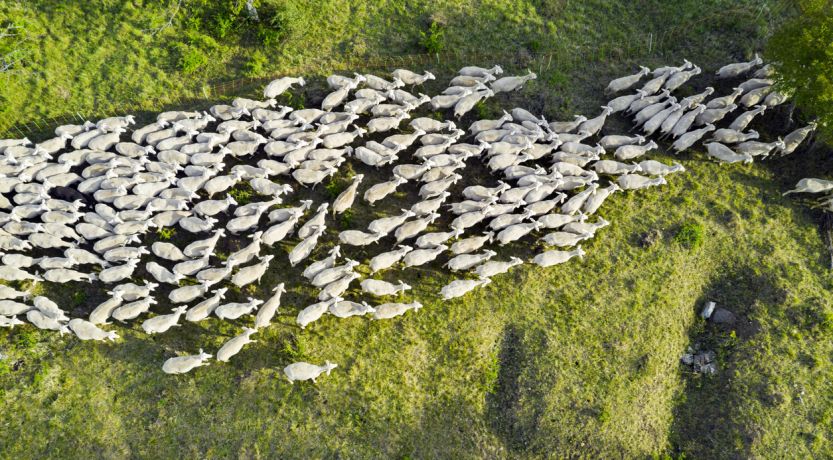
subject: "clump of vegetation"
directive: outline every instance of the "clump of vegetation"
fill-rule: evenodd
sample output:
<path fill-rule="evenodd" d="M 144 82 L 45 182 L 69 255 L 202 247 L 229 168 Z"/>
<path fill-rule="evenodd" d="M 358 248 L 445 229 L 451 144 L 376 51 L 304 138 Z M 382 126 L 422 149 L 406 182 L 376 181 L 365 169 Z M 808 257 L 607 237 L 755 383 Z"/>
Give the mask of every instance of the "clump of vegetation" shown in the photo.
<path fill-rule="evenodd" d="M 434 54 L 442 52 L 445 48 L 445 37 L 443 28 L 438 22 L 432 22 L 427 31 L 421 31 L 420 36 L 419 43 L 423 49 L 429 53 Z"/>
<path fill-rule="evenodd" d="M 268 58 L 259 50 L 255 50 L 252 54 L 249 59 L 244 65 L 244 71 L 246 75 L 251 77 L 260 75 L 263 73 L 265 65 L 268 63 Z"/>
<path fill-rule="evenodd" d="M 85 291 L 81 290 L 77 290 L 72 293 L 72 302 L 74 306 L 79 306 L 85 303 L 87 299 L 87 294 Z"/>
<path fill-rule="evenodd" d="M 346 186 L 344 179 L 340 179 L 333 177 L 325 186 L 325 191 L 330 199 L 331 200 L 335 199 L 344 189 Z"/>
<path fill-rule="evenodd" d="M 181 71 L 186 74 L 190 74 L 194 73 L 208 63 L 208 57 L 200 49 L 187 45 L 179 44 L 178 49 L 180 54 L 177 63 L 178 66 Z"/>
<path fill-rule="evenodd" d="M 339 217 L 339 229 L 346 230 L 352 228 L 353 219 L 354 215 L 352 209 L 346 209 Z"/>
<path fill-rule="evenodd" d="M 251 188 L 245 185 L 237 185 L 228 191 L 228 194 L 233 197 L 236 202 L 240 205 L 244 205 L 250 203 L 251 199 L 252 199 L 254 194 Z"/>
<path fill-rule="evenodd" d="M 818 117 L 822 129 L 828 137 L 833 135 L 833 79 L 833 55 L 830 51 L 830 43 L 833 43 L 833 4 L 825 0 L 800 0 L 795 4 L 800 13 L 794 16 L 780 29 L 770 39 L 765 53 L 768 61 L 773 62 L 777 70 L 776 82 L 782 92 L 793 93 L 792 100 L 810 116 Z"/>
<path fill-rule="evenodd" d="M 704 238 L 704 227 L 699 222 L 688 222 L 682 225 L 674 237 L 674 241 L 689 249 L 694 249 L 698 248 L 702 245 Z"/>
<path fill-rule="evenodd" d="M 171 239 L 176 233 L 175 227 L 164 227 L 162 228 L 158 228 L 156 232 L 159 239 L 167 241 Z"/>

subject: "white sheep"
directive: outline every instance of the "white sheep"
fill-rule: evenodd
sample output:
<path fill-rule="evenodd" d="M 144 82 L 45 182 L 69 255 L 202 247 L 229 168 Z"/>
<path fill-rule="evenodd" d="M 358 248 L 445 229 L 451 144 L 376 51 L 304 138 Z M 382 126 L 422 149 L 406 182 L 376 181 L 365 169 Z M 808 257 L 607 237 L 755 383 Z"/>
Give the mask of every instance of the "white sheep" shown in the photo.
<path fill-rule="evenodd" d="M 179 319 L 189 308 L 186 306 L 180 306 L 174 308 L 172 313 L 164 315 L 159 315 L 148 319 L 143 322 L 141 326 L 144 331 L 149 334 L 154 334 L 163 333 L 170 329 L 170 328 L 178 325 Z"/>
<path fill-rule="evenodd" d="M 709 156 L 721 162 L 728 163 L 735 163 L 739 162 L 750 163 L 753 161 L 753 157 L 748 154 L 738 154 L 725 145 L 717 142 L 703 144 L 707 148 L 707 152 Z"/>
<path fill-rule="evenodd" d="M 389 319 L 403 315 L 409 310 L 418 311 L 423 305 L 419 302 L 406 303 L 387 303 L 376 306 L 371 315 L 374 320 Z"/>
<path fill-rule="evenodd" d="M 331 306 L 343 300 L 341 297 L 334 297 L 333 298 L 312 304 L 306 307 L 299 312 L 296 318 L 296 322 L 301 329 L 305 329 L 309 324 L 321 318 L 328 310 Z"/>
<path fill-rule="evenodd" d="M 316 379 L 323 373 L 329 376 L 331 370 L 335 369 L 338 365 L 326 361 L 322 367 L 305 362 L 297 362 L 286 366 L 283 370 L 284 374 L 291 383 L 297 381 L 312 380 L 314 384 Z"/>
<path fill-rule="evenodd" d="M 221 305 L 215 308 L 214 313 L 219 319 L 237 319 L 245 315 L 248 315 L 258 308 L 259 305 L 263 304 L 262 300 L 249 297 L 246 302 L 229 303 Z"/>
<path fill-rule="evenodd" d="M 371 279 L 366 279 L 360 283 L 362 290 L 367 293 L 377 296 L 397 295 L 399 293 L 411 289 L 411 286 L 401 281 L 397 284 L 395 284 L 381 280 Z"/>
<path fill-rule="evenodd" d="M 447 300 L 463 296 L 478 287 L 488 285 L 492 280 L 488 278 L 482 278 L 477 280 L 472 280 L 466 279 L 453 281 L 443 287 L 440 292 L 443 300 Z"/>
<path fill-rule="evenodd" d="M 617 93 L 631 88 L 639 82 L 639 81 L 651 71 L 646 67 L 640 65 L 640 71 L 635 74 L 622 77 L 612 80 L 607 86 L 605 90 L 606 93 Z"/>
<path fill-rule="evenodd" d="M 585 254 L 580 245 L 576 249 L 569 251 L 552 250 L 541 253 L 537 255 L 533 258 L 532 263 L 544 268 L 564 263 L 575 257 L 583 258 Z"/>
<path fill-rule="evenodd" d="M 68 324 L 69 329 L 82 341 L 91 340 L 101 341 L 106 340 L 114 341 L 119 337 L 115 331 L 106 331 L 87 321 L 80 318 L 74 318 L 69 321 Z"/>
<path fill-rule="evenodd" d="M 208 359 L 212 358 L 212 355 L 205 353 L 200 349 L 198 355 L 193 355 L 174 357 L 170 358 L 163 363 L 162 369 L 165 374 L 181 374 L 186 373 L 197 367 L 206 365 Z"/>
<path fill-rule="evenodd" d="M 249 337 L 258 331 L 255 329 L 244 327 L 242 333 L 228 340 L 217 352 L 216 357 L 217 361 L 224 362 L 228 362 L 230 358 L 239 353 L 246 344 L 257 342 L 255 340 L 251 340 Z"/>

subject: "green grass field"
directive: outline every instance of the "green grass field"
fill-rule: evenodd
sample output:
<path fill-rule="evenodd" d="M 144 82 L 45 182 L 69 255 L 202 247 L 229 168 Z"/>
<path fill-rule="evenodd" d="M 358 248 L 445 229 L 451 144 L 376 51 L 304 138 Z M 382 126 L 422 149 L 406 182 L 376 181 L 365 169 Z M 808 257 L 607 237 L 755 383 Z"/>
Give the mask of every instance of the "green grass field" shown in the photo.
<path fill-rule="evenodd" d="M 290 288 L 276 322 L 228 364 L 215 363 L 182 376 L 166 376 L 159 370 L 165 358 L 202 347 L 211 353 L 247 322 L 205 321 L 149 338 L 137 325 L 116 328 L 124 338 L 115 343 L 87 343 L 26 327 L 0 331 L 1 458 L 173 458 L 512 458 L 571 457 L 802 458 L 827 456 L 833 449 L 833 395 L 827 385 L 833 377 L 833 301 L 828 254 L 817 216 L 799 199 L 780 195 L 808 171 L 831 171 L 829 152 L 819 147 L 787 159 L 744 166 L 717 165 L 698 152 L 659 159 L 681 161 L 689 172 L 671 176 L 667 187 L 613 196 L 599 213 L 613 223 L 585 246 L 587 258 L 548 270 L 524 265 L 461 300 L 442 302 L 436 293 L 452 277 L 435 264 L 400 274 L 415 290 L 402 299 L 420 299 L 426 308 L 391 321 L 323 318 L 301 332 L 293 320 L 312 292 L 280 263 L 253 294 L 263 297 L 267 287 L 284 280 Z M 179 18 L 154 35 L 141 31 L 163 25 L 177 2 L 103 2 L 93 5 L 46 1 L 0 3 L 0 21 L 24 22 L 33 35 L 28 63 L 0 88 L 0 130 L 31 118 L 72 113 L 107 113 L 115 107 L 132 107 L 142 116 L 176 104 L 206 107 L 215 96 L 201 87 L 247 75 L 265 77 L 314 62 L 313 75 L 334 68 L 364 70 L 353 56 L 426 53 L 419 36 L 434 21 L 443 26 L 444 59 L 424 62 L 439 74 L 464 63 L 500 63 L 518 72 L 529 66 L 541 75 L 521 92 L 492 99 L 475 112 L 486 117 L 519 104 L 554 119 L 597 112 L 607 80 L 642 63 L 649 65 L 692 59 L 708 71 L 757 50 L 783 11 L 779 2 L 757 1 L 488 1 L 392 2 L 325 1 L 313 9 L 302 2 L 282 2 L 279 42 L 268 47 L 248 29 L 233 29 L 220 38 L 206 2 L 182 2 L 183 11 L 203 13 L 201 25 Z M 288 384 L 279 369 L 298 359 L 337 362 L 339 367 L 316 384 Z M 705 378 L 679 365 L 680 356 L 697 343 L 718 352 L 719 373 Z M 47 288 L 69 310 L 84 313 L 104 298 L 84 285 Z M 413 200 L 415 189 L 408 189 L 377 209 L 358 211 L 349 222 L 332 222 L 356 228 Z M 708 299 L 738 315 L 734 328 L 705 324 L 697 314 Z M 755 122 L 758 130 L 782 133 L 785 116 L 782 110 Z M 285 103 L 315 102 L 321 98 L 320 81 Z M 517 244 L 499 253 L 531 255 L 532 248 Z M 374 184 L 387 175 L 357 167 Z M 684 238 L 680 230 L 700 226 L 702 236 Z M 281 261 L 294 240 L 274 250 Z M 254 85 L 243 85 L 234 94 L 254 94 Z M 311 192 L 319 199 L 329 198 L 326 186 Z M 329 242 L 316 250 L 315 257 L 326 253 Z M 397 280 L 400 273 L 389 271 L 384 279 Z"/>

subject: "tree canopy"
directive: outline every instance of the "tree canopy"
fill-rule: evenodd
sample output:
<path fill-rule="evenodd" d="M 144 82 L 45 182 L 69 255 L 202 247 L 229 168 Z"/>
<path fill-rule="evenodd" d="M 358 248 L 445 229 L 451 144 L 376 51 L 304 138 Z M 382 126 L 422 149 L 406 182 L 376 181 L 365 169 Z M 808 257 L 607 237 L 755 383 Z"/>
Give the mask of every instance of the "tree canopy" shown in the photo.
<path fill-rule="evenodd" d="M 793 99 L 802 112 L 818 119 L 821 130 L 828 138 L 833 137 L 833 4 L 828 0 L 800 0 L 797 4 L 798 14 L 788 21 L 770 38 L 766 52 L 768 61 L 773 62 L 777 70 L 777 84 L 781 90 L 793 94 Z"/>

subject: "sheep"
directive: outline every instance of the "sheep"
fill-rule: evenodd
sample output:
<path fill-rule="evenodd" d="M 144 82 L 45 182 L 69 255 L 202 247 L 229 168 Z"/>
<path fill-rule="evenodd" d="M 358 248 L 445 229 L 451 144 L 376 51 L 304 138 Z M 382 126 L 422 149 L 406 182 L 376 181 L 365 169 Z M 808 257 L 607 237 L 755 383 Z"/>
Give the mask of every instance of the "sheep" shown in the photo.
<path fill-rule="evenodd" d="M 254 265 L 242 268 L 233 276 L 231 281 L 234 285 L 242 288 L 243 287 L 256 281 L 259 284 L 262 277 L 268 268 L 269 264 L 274 257 L 273 255 L 267 255 L 261 258 L 260 262 Z"/>
<path fill-rule="evenodd" d="M 326 227 L 322 226 L 316 229 L 309 237 L 303 240 L 292 249 L 289 254 L 289 259 L 290 263 L 293 267 L 309 256 L 317 244 L 319 238 L 323 233 Z"/>
<path fill-rule="evenodd" d="M 494 93 L 507 92 L 518 90 L 528 81 L 536 79 L 538 75 L 528 70 L 528 74 L 523 76 L 510 76 L 501 78 L 491 83 L 491 89 Z"/>
<path fill-rule="evenodd" d="M 790 94 L 779 91 L 774 91 L 769 93 L 761 104 L 768 107 L 774 107 L 782 104 L 789 100 Z"/>
<path fill-rule="evenodd" d="M 63 284 L 72 281 L 86 281 L 91 283 L 98 278 L 95 274 L 88 274 L 69 269 L 57 268 L 59 269 L 52 269 L 48 270 L 42 274 L 42 279 L 50 282 Z M 4 279 L 8 281 L 12 279 L 0 273 L 0 278 Z M 30 277 L 27 279 L 33 279 L 38 280 L 38 277 Z"/>
<path fill-rule="evenodd" d="M 423 305 L 419 302 L 413 302 L 408 304 L 402 303 L 387 303 L 376 306 L 374 310 L 371 314 L 373 320 L 389 319 L 403 315 L 409 310 L 418 311 Z"/>
<path fill-rule="evenodd" d="M 579 234 L 571 232 L 558 231 L 547 234 L 539 240 L 548 246 L 565 247 L 570 247 L 575 246 L 579 243 L 594 236 L 592 233 Z"/>
<path fill-rule="evenodd" d="M 93 324 L 80 318 L 74 318 L 67 323 L 69 328 L 81 341 L 92 340 L 100 341 L 107 340 L 113 341 L 120 337 L 113 331 L 108 332 L 99 328 Z"/>
<path fill-rule="evenodd" d="M 694 76 L 699 75 L 702 71 L 701 67 L 694 66 L 693 70 L 687 71 L 682 71 L 671 74 L 664 84 L 663 88 L 673 92 L 679 88 Z"/>
<path fill-rule="evenodd" d="M 492 90 L 486 89 L 484 92 L 476 91 L 459 99 L 454 106 L 454 116 L 458 119 L 473 109 L 476 104 L 482 100 L 491 97 L 495 94 Z"/>
<path fill-rule="evenodd" d="M 455 173 L 442 179 L 427 183 L 420 187 L 418 194 L 424 200 L 436 197 L 441 195 L 462 178 L 460 174 Z"/>
<path fill-rule="evenodd" d="M 500 231 L 496 237 L 500 245 L 505 245 L 519 239 L 533 231 L 537 231 L 541 226 L 540 222 L 535 221 L 528 223 L 524 223 L 512 225 Z"/>
<path fill-rule="evenodd" d="M 750 163 L 753 161 L 753 157 L 748 154 L 737 154 L 724 144 L 716 142 L 706 143 L 703 145 L 707 148 L 707 152 L 709 156 L 721 162 L 728 163 L 734 163 L 739 162 Z"/>
<path fill-rule="evenodd" d="M 398 127 L 402 120 L 411 117 L 405 112 L 401 112 L 397 115 L 392 117 L 387 117 L 373 118 L 367 123 L 366 128 L 368 133 L 386 132 Z"/>
<path fill-rule="evenodd" d="M 788 191 L 781 194 L 784 196 L 795 193 L 813 193 L 815 194 L 828 192 L 833 190 L 833 181 L 814 178 L 804 178 L 799 181 L 794 189 Z"/>
<path fill-rule="evenodd" d="M 414 249 L 412 247 L 404 245 L 399 245 L 398 249 L 376 255 L 369 261 L 369 265 L 372 274 L 382 270 L 389 268 L 400 261 L 408 253 Z"/>
<path fill-rule="evenodd" d="M 301 205 L 296 207 L 282 208 L 275 209 L 268 214 L 269 223 L 281 222 L 285 222 L 293 219 L 298 220 L 304 214 L 306 210 L 310 209 L 313 203 L 313 200 L 300 200 Z"/>
<path fill-rule="evenodd" d="M 646 67 L 640 65 L 640 70 L 637 74 L 622 77 L 612 80 L 607 86 L 605 90 L 607 94 L 622 92 L 631 88 L 639 82 L 639 81 L 651 71 Z"/>
<path fill-rule="evenodd" d="M 398 285 L 393 284 L 385 281 L 373 279 L 366 279 L 360 283 L 363 292 L 377 296 L 381 296 L 396 295 L 401 292 L 411 289 L 411 287 L 405 283 L 400 281 Z"/>
<path fill-rule="evenodd" d="M 327 312 L 332 305 L 334 305 L 343 300 L 341 297 L 334 297 L 333 298 L 312 304 L 306 307 L 299 312 L 296 318 L 296 323 L 302 330 L 306 328 L 306 326 L 319 319 Z"/>
<path fill-rule="evenodd" d="M 10 316 L 14 316 L 22 314 L 34 308 L 29 305 L 13 300 L 0 300 L 0 315 Z"/>
<path fill-rule="evenodd" d="M 614 153 L 614 157 L 619 160 L 629 160 L 643 156 L 649 151 L 657 148 L 658 146 L 655 141 L 651 141 L 644 145 L 625 145 L 618 148 Z"/>
<path fill-rule="evenodd" d="M 403 258 L 403 263 L 405 267 L 421 266 L 436 259 L 439 255 L 447 250 L 448 246 L 441 244 L 431 248 L 418 249 L 408 252 Z"/>
<path fill-rule="evenodd" d="M 565 194 L 561 193 L 555 198 L 547 200 L 538 201 L 538 202 L 526 205 L 525 210 L 529 212 L 531 217 L 540 216 L 548 213 L 552 211 L 557 206 L 561 203 L 566 196 Z"/>
<path fill-rule="evenodd" d="M 739 143 L 759 138 L 759 133 L 751 129 L 747 134 L 730 128 L 726 129 L 717 129 L 713 134 L 711 141 L 727 144 Z"/>
<path fill-rule="evenodd" d="M 338 365 L 326 361 L 322 367 L 304 362 L 299 362 L 288 365 L 283 370 L 284 374 L 290 382 L 294 384 L 295 381 L 312 380 L 314 384 L 316 379 L 323 373 L 329 376 L 331 370 L 336 368 Z"/>
<path fill-rule="evenodd" d="M 28 299 L 30 295 L 28 292 L 23 291 L 19 291 L 11 287 L 4 285 L 0 285 L 0 300 L 11 299 L 17 299 L 19 298 Z"/>
<path fill-rule="evenodd" d="M 256 315 L 254 326 L 255 329 L 259 329 L 268 326 L 279 308 L 282 295 L 285 291 L 285 283 L 280 283 L 272 289 L 274 293 L 259 309 Z"/>
<path fill-rule="evenodd" d="M 15 316 L 8 316 L 0 315 L 0 327 L 13 328 L 18 325 L 22 325 L 26 323 L 20 320 Z"/>
<path fill-rule="evenodd" d="M 305 86 L 306 82 L 302 77 L 297 78 L 291 77 L 284 77 L 271 81 L 264 89 L 264 98 L 269 99 L 273 99 L 290 89 L 292 89 L 292 85 L 297 84 L 300 86 Z"/>
<path fill-rule="evenodd" d="M 755 117 L 764 113 L 767 108 L 768 107 L 764 105 L 755 107 L 753 110 L 747 111 L 741 114 L 730 124 L 728 129 L 738 131 L 743 131 L 751 122 Z"/>
<path fill-rule="evenodd" d="M 230 303 L 220 305 L 215 308 L 213 313 L 219 318 L 224 320 L 227 319 L 235 320 L 245 315 L 249 315 L 261 305 L 264 301 L 248 297 L 246 302 Z"/>
<path fill-rule="evenodd" d="M 637 174 L 627 174 L 621 176 L 617 179 L 617 183 L 621 188 L 623 190 L 633 190 L 646 188 L 652 186 L 665 185 L 667 182 L 663 177 L 651 178 Z"/>
<path fill-rule="evenodd" d="M 484 262 L 486 262 L 496 255 L 495 251 L 487 250 L 479 254 L 462 254 L 452 258 L 443 266 L 453 271 L 461 271 L 470 269 Z"/>
<path fill-rule="evenodd" d="M 461 68 L 458 72 L 458 75 L 464 76 L 477 77 L 483 77 L 490 76 L 499 75 L 503 73 L 503 69 L 498 65 L 491 68 L 485 68 L 474 66 L 469 66 Z"/>
<path fill-rule="evenodd" d="M 798 129 L 785 136 L 783 140 L 785 145 L 779 149 L 780 156 L 792 154 L 797 148 L 809 135 L 812 132 L 817 128 L 817 124 L 814 122 L 806 126 Z"/>
<path fill-rule="evenodd" d="M 141 326 L 144 331 L 148 334 L 164 333 L 172 327 L 178 325 L 179 319 L 186 311 L 189 308 L 186 306 L 181 306 L 173 308 L 173 313 L 164 315 L 159 315 L 148 319 L 143 322 Z"/>
<path fill-rule="evenodd" d="M 188 372 L 197 367 L 206 365 L 208 359 L 212 358 L 212 355 L 205 353 L 200 349 L 198 355 L 193 355 L 174 357 L 170 358 L 163 363 L 162 369 L 165 374 L 183 374 Z"/>
<path fill-rule="evenodd" d="M 711 99 L 706 105 L 707 109 L 711 109 L 724 108 L 730 105 L 735 103 L 736 99 L 746 92 L 755 88 L 744 88 L 742 84 L 741 87 L 734 88 L 732 93 L 719 97 Z"/>
<path fill-rule="evenodd" d="M 666 129 L 665 123 L 663 123 L 662 132 L 667 135 L 677 138 L 685 134 L 694 123 L 697 117 L 703 113 L 706 109 L 706 106 L 702 105 L 698 105 L 693 109 L 682 114 L 670 129 Z"/>
<path fill-rule="evenodd" d="M 695 126 L 702 126 L 708 124 L 712 124 L 716 123 L 721 120 L 729 113 L 737 109 L 737 105 L 733 104 L 725 108 L 717 109 L 708 109 L 706 110 L 695 118 Z"/>
<path fill-rule="evenodd" d="M 88 321 L 93 324 L 107 324 L 107 321 L 110 317 L 115 309 L 119 307 L 123 304 L 123 292 L 121 291 L 111 293 L 112 297 L 98 305 L 90 314 L 88 318 Z"/>
<path fill-rule="evenodd" d="M 672 128 L 674 123 L 677 123 L 674 120 L 682 116 L 684 109 L 680 104 L 672 104 L 672 105 L 658 113 L 643 124 L 642 129 L 645 134 L 651 136 L 667 121 Z"/>
<path fill-rule="evenodd" d="M 360 303 L 343 300 L 332 304 L 328 308 L 328 312 L 334 316 L 340 318 L 346 318 L 354 316 L 360 316 L 375 312 L 375 309 L 365 302 Z"/>
<path fill-rule="evenodd" d="M 617 148 L 626 145 L 630 145 L 641 144 L 645 142 L 645 138 L 640 135 L 632 136 L 634 137 L 619 135 L 607 135 L 600 139 L 599 145 L 606 150 L 616 149 Z"/>
<path fill-rule="evenodd" d="M 325 220 L 327 211 L 329 207 L 329 203 L 324 203 L 320 204 L 316 211 L 316 214 L 311 217 L 305 224 L 300 227 L 297 233 L 299 238 L 304 239 L 311 235 L 316 227 L 326 227 Z"/>
<path fill-rule="evenodd" d="M 443 300 L 448 300 L 460 297 L 470 292 L 478 287 L 488 285 L 492 280 L 488 278 L 482 278 L 477 280 L 456 280 L 451 282 L 443 287 L 440 292 Z"/>
<path fill-rule="evenodd" d="M 750 91 L 741 97 L 740 101 L 740 105 L 748 108 L 763 103 L 766 99 L 773 91 L 773 87 L 768 86 L 766 87 L 761 87 Z"/>
<path fill-rule="evenodd" d="M 359 265 L 358 261 L 347 259 L 343 265 L 326 268 L 320 271 L 310 280 L 312 285 L 319 288 L 331 283 L 344 276 L 353 272 L 354 268 Z"/>
<path fill-rule="evenodd" d="M 742 154 L 748 154 L 752 156 L 760 156 L 765 157 L 769 156 L 772 152 L 785 147 L 784 141 L 779 137 L 778 140 L 774 142 L 768 143 L 753 141 L 744 142 L 735 146 L 735 152 Z"/>
<path fill-rule="evenodd" d="M 532 259 L 532 263 L 545 268 L 564 263 L 575 257 L 582 259 L 585 254 L 580 245 L 575 249 L 570 251 L 552 250 L 541 253 L 537 255 Z"/>
<path fill-rule="evenodd" d="M 475 251 L 481 248 L 484 244 L 493 240 L 494 236 L 494 232 L 487 232 L 480 236 L 475 236 L 460 240 L 451 245 L 450 249 L 453 254 L 458 255 L 467 254 Z"/>
<path fill-rule="evenodd" d="M 682 134 L 672 145 L 672 148 L 678 153 L 685 151 L 701 139 L 709 132 L 715 131 L 716 127 L 712 124 L 705 125 L 705 127 Z"/>
<path fill-rule="evenodd" d="M 478 266 L 474 269 L 474 273 L 481 279 L 487 278 L 508 272 L 512 267 L 523 264 L 523 261 L 517 257 L 510 257 L 510 261 L 488 261 Z"/>
<path fill-rule="evenodd" d="M 214 295 L 192 307 L 186 312 L 186 320 L 192 322 L 198 322 L 208 318 L 220 304 L 220 303 L 225 297 L 225 293 L 227 292 L 227 288 L 221 288 L 214 291 Z"/>
<path fill-rule="evenodd" d="M 113 295 L 119 293 L 125 301 L 132 301 L 147 297 L 159 286 L 158 283 L 149 282 L 144 285 L 137 285 L 133 283 L 124 283 L 117 286 L 111 291 Z"/>
<path fill-rule="evenodd" d="M 634 100 L 625 112 L 628 114 L 636 114 L 640 112 L 644 109 L 648 107 L 662 102 L 669 98 L 670 92 L 664 89 L 661 93 L 651 96 L 647 95 L 640 99 Z"/>
<path fill-rule="evenodd" d="M 523 213 L 517 214 L 509 213 L 498 215 L 490 221 L 488 227 L 490 230 L 497 231 L 501 230 L 511 225 L 514 225 L 522 222 L 531 216 L 531 212 L 525 211 Z"/>
<path fill-rule="evenodd" d="M 434 198 L 415 203 L 409 210 L 418 216 L 423 216 L 437 212 L 446 200 L 451 195 L 449 191 L 444 191 Z"/>
<path fill-rule="evenodd" d="M 650 80 L 643 85 L 641 89 L 646 95 L 654 95 L 661 90 L 671 74 L 669 73 L 665 73 L 654 78 Z M 669 91 L 668 89 L 663 91 Z"/>
<path fill-rule="evenodd" d="M 48 317 L 63 322 L 69 321 L 69 319 L 64 311 L 54 302 L 46 297 L 40 296 L 36 296 L 33 300 L 33 304 L 36 309 Z"/>
<path fill-rule="evenodd" d="M 613 99 L 608 102 L 607 106 L 611 108 L 612 113 L 616 113 L 621 112 L 627 109 L 635 102 L 647 96 L 643 90 L 637 90 L 636 93 L 629 95 L 624 95 Z M 550 124 L 550 129 L 553 129 L 553 123 Z"/>
<path fill-rule="evenodd" d="M 724 79 L 737 77 L 748 72 L 756 66 L 760 65 L 764 62 L 756 53 L 752 61 L 747 62 L 735 63 L 726 65 L 720 68 L 715 74 L 718 79 Z"/>
<path fill-rule="evenodd" d="M 158 302 L 154 299 L 150 297 L 124 304 L 113 310 L 111 317 L 116 320 L 121 322 L 125 322 L 136 318 L 142 314 L 148 312 L 151 306 Z"/>
<path fill-rule="evenodd" d="M 338 168 L 334 167 L 330 167 L 323 170 L 297 169 L 290 174 L 295 180 L 304 186 L 309 186 L 310 184 L 313 188 L 327 177 L 337 172 Z"/>
<path fill-rule="evenodd" d="M 691 62 L 686 59 L 684 59 L 683 65 L 679 66 L 670 66 L 660 67 L 652 71 L 652 76 L 656 77 L 659 76 L 668 74 L 669 75 L 686 70 L 695 66 Z"/>
<path fill-rule="evenodd" d="M 367 233 L 359 230 L 346 230 L 339 233 L 339 240 L 342 244 L 352 246 L 366 246 L 377 242 L 377 241 L 385 236 L 384 234 Z"/>
<path fill-rule="evenodd" d="M 255 340 L 251 340 L 250 336 L 257 332 L 257 329 L 244 327 L 242 333 L 232 338 L 225 343 L 223 345 L 217 352 L 216 359 L 221 362 L 227 362 L 235 355 L 239 353 L 246 344 L 257 342 Z"/>
<path fill-rule="evenodd" d="M 666 165 L 656 160 L 645 160 L 639 163 L 639 167 L 643 173 L 653 176 L 662 176 L 673 173 L 680 172 L 684 172 L 685 168 L 681 164 L 677 163 L 671 166 Z"/>
<path fill-rule="evenodd" d="M 212 236 L 206 239 L 194 241 L 186 246 L 181 252 L 185 257 L 173 259 L 168 259 L 173 261 L 184 260 L 187 258 L 201 258 L 213 252 L 216 245 L 220 238 L 225 236 L 226 232 L 225 229 L 218 229 Z M 183 273 L 189 275 L 195 274 L 198 269 L 191 272 Z"/>
<path fill-rule="evenodd" d="M 209 287 L 208 283 L 200 283 L 202 284 L 184 286 L 174 289 L 169 292 L 168 298 L 173 304 L 190 302 L 202 296 L 207 292 Z"/>
<path fill-rule="evenodd" d="M 407 85 L 421 85 L 427 81 L 437 79 L 431 72 L 426 71 L 421 75 L 405 69 L 396 69 L 390 74 L 395 78 L 401 81 Z"/>

